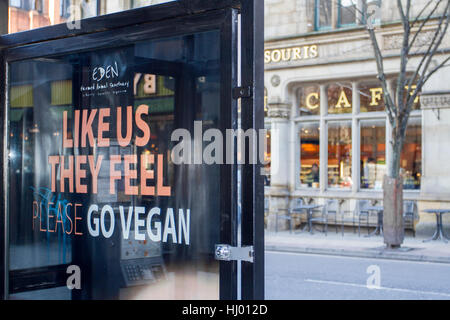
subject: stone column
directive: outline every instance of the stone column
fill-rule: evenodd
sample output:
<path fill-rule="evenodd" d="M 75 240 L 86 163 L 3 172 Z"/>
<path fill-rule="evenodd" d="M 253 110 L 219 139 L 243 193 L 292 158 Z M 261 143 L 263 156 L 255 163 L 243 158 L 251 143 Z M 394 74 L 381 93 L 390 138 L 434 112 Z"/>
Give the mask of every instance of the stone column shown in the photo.
<path fill-rule="evenodd" d="M 291 108 L 291 103 L 282 102 L 277 96 L 269 100 L 268 105 L 268 116 L 271 120 L 271 179 L 269 191 L 269 213 L 267 226 L 269 231 L 274 231 L 276 228 L 276 214 L 285 215 L 289 207 L 289 178 L 290 172 L 289 168 L 290 150 L 288 141 L 290 140 L 290 127 L 289 123 Z M 278 220 L 278 230 L 286 230 L 289 224 L 287 220 Z"/>
<path fill-rule="evenodd" d="M 353 116 L 352 123 L 352 191 L 357 192 L 359 187 L 360 167 L 360 145 L 359 124 L 357 119 Z M 352 111 L 353 115 L 359 114 L 360 110 L 360 95 L 358 89 L 358 82 L 352 82 Z"/>
<path fill-rule="evenodd" d="M 328 174 L 327 170 L 328 154 L 328 132 L 326 126 L 325 117 L 328 112 L 328 108 L 327 89 L 325 85 L 321 84 L 320 87 L 320 111 L 321 115 L 320 126 L 320 161 L 319 165 L 320 185 L 320 190 L 323 194 L 327 188 L 328 184 Z"/>

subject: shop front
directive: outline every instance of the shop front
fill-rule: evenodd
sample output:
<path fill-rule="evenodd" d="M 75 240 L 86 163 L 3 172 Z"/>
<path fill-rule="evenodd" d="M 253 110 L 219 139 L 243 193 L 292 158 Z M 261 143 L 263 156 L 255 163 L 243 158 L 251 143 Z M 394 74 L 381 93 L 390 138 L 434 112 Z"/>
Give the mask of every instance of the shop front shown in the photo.
<path fill-rule="evenodd" d="M 270 131 L 271 146 L 270 185 L 266 186 L 268 229 L 275 230 L 277 212 L 283 212 L 296 205 L 296 199 L 321 205 L 332 199 L 338 199 L 345 223 L 351 226 L 357 200 L 369 200 L 373 204 L 383 205 L 383 178 L 388 169 L 389 161 L 392 157 L 390 138 L 392 129 L 384 106 L 383 91 L 377 79 L 377 71 L 367 31 L 356 26 L 325 32 L 309 31 L 300 36 L 273 37 L 265 40 L 265 79 L 267 116 L 264 124 Z M 444 68 L 425 86 L 421 96 L 416 99 L 409 118 L 404 145 L 400 162 L 403 182 L 404 199 L 417 202 L 418 210 L 414 228 L 425 234 L 432 233 L 434 221 L 421 211 L 430 207 L 445 207 L 448 203 L 450 177 L 443 168 L 447 168 L 448 145 L 444 137 L 448 135 L 448 84 L 443 80 L 448 78 Z M 395 80 L 398 74 L 399 58 L 398 46 L 392 40 L 401 32 L 397 23 L 387 23 L 380 28 L 380 38 L 383 44 L 383 54 L 389 57 L 384 63 L 391 95 L 397 90 Z M 419 57 L 411 57 L 412 65 L 419 63 Z M 448 52 L 449 43 L 445 42 L 443 52 Z M 375 216 L 371 222 L 374 226 L 377 222 Z M 299 49 L 302 55 L 294 56 Z M 444 54 L 436 60 L 445 58 Z"/>
<path fill-rule="evenodd" d="M 262 206 L 255 199 L 262 198 L 263 181 L 256 165 L 244 166 L 239 172 L 236 164 L 196 162 L 195 144 L 207 146 L 207 141 L 188 140 L 176 132 L 186 132 L 195 137 L 199 122 L 201 131 L 237 129 L 238 117 L 243 128 L 263 124 L 255 106 L 262 89 L 262 69 L 262 43 L 254 31 L 263 16 L 253 1 L 235 2 L 174 1 L 167 4 L 83 20 L 81 30 L 72 31 L 61 25 L 0 37 L 1 63 L 1 100 L 4 138 L 2 148 L 3 157 L 2 248 L 2 297 L 10 299 L 249 299 L 264 297 L 262 212 Z M 252 95 L 239 97 L 233 94 L 240 80 L 244 84 L 253 82 Z M 225 256 L 224 249 L 246 251 L 248 256 Z M 248 111 L 237 114 L 238 98 Z M 254 40 L 238 46 L 241 36 Z M 250 203 L 242 206 L 237 202 L 242 197 Z M 238 65 L 238 55 L 242 57 L 243 70 Z M 238 186 L 238 176 L 242 171 L 243 178 Z M 238 229 L 243 231 L 238 241 Z"/>

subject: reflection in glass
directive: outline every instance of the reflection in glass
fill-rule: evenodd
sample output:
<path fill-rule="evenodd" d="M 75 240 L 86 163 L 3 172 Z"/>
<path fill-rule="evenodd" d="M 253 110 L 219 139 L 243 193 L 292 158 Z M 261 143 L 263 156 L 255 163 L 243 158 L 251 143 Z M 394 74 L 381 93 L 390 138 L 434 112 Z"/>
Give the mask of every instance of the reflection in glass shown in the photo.
<path fill-rule="evenodd" d="M 356 23 L 356 4 L 357 0 L 340 0 L 339 3 L 339 24 L 340 26 L 345 25 L 351 25 Z"/>
<path fill-rule="evenodd" d="M 61 0 L 57 1 L 49 0 L 9 0 L 9 33 L 14 33 L 62 23 L 66 23 L 70 19 L 72 21 L 118 12 L 146 6 L 172 2 L 177 0 L 109 0 L 105 1 L 99 0 Z M 49 10 L 54 6 L 56 6 L 56 10 Z"/>
<path fill-rule="evenodd" d="M 299 110 L 300 116 L 316 115 L 320 115 L 320 93 L 319 86 L 315 85 L 307 86 L 301 87 L 297 90 L 297 94 L 299 103 Z"/>
<path fill-rule="evenodd" d="M 382 190 L 383 177 L 386 172 L 386 163 L 385 152 L 386 146 L 385 142 L 386 132 L 386 124 L 385 120 L 365 120 L 360 123 L 361 131 L 361 135 L 360 139 L 361 143 L 360 155 L 361 163 L 361 188 L 366 189 L 371 189 Z"/>
<path fill-rule="evenodd" d="M 300 131 L 300 161 L 301 165 L 300 170 L 300 179 L 302 187 L 306 187 L 319 188 L 320 149 L 320 127 L 319 123 L 302 123 Z"/>
<path fill-rule="evenodd" d="M 332 18 L 332 1 L 326 0 L 315 0 L 316 10 L 316 25 L 317 29 L 330 28 L 331 28 Z"/>
<path fill-rule="evenodd" d="M 219 295 L 219 264 L 214 258 L 214 245 L 220 241 L 221 171 L 219 165 L 203 165 L 173 164 L 170 153 L 178 142 L 170 138 L 175 128 L 184 128 L 193 136 L 193 121 L 202 121 L 202 131 L 220 127 L 220 33 L 215 31 L 171 38 L 138 42 L 134 45 L 13 62 L 9 69 L 9 131 L 10 159 L 8 181 L 9 187 L 9 206 L 10 280 L 13 291 L 26 288 L 45 289 L 45 275 L 66 277 L 66 265 L 73 264 L 79 266 L 83 276 L 80 290 L 69 291 L 65 282 L 57 284 L 61 290 L 46 290 L 44 296 L 55 299 L 65 297 L 76 299 L 217 299 Z M 37 290 L 17 297 L 35 298 L 43 292 Z M 25 271 L 43 275 L 31 279 L 23 276 Z"/>
<path fill-rule="evenodd" d="M 422 141 L 421 134 L 422 136 L 421 118 L 410 118 L 406 132 L 405 142 L 402 150 L 400 164 L 401 170 L 404 176 L 404 180 L 403 189 L 420 189 L 421 177 L 422 155 Z"/>
<path fill-rule="evenodd" d="M 328 113 L 333 114 L 352 113 L 352 83 L 338 83 L 336 84 L 332 84 L 327 87 L 328 107 Z"/>
<path fill-rule="evenodd" d="M 338 122 L 328 122 L 328 186 L 332 188 L 350 188 L 352 184 L 351 171 L 352 143 L 352 132 L 351 121 L 342 121 Z"/>

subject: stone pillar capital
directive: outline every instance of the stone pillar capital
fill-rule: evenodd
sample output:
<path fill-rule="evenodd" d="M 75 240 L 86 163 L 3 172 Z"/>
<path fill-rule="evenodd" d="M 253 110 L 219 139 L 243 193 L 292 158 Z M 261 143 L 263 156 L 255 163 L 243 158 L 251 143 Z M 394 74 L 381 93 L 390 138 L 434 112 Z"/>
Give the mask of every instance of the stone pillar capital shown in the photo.
<path fill-rule="evenodd" d="M 268 110 L 268 116 L 271 118 L 275 118 L 288 119 L 290 118 L 291 108 L 291 103 L 286 102 L 282 102 L 280 98 L 278 97 L 272 97 L 274 98 L 270 98 L 267 104 Z"/>

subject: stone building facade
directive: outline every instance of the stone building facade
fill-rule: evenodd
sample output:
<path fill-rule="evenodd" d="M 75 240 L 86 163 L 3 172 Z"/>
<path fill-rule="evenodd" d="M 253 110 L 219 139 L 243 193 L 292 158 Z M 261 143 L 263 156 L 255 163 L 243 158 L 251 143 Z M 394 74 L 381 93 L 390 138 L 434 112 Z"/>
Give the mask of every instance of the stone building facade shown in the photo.
<path fill-rule="evenodd" d="M 265 124 L 270 133 L 270 176 L 265 191 L 268 230 L 275 229 L 276 215 L 293 207 L 298 199 L 323 205 L 329 199 L 340 199 L 341 211 L 349 222 L 358 199 L 366 199 L 381 206 L 383 197 L 382 183 L 392 152 L 389 146 L 390 126 L 384 108 L 381 89 L 376 77 L 377 71 L 369 34 L 360 21 L 361 1 L 301 0 L 265 0 L 265 69 L 266 113 Z M 418 216 L 415 222 L 415 231 L 428 235 L 435 226 L 434 216 L 421 212 L 427 208 L 450 208 L 450 94 L 450 72 L 444 67 L 432 77 L 425 87 L 411 114 L 401 161 L 402 171 L 405 176 L 404 199 L 417 201 Z M 376 32 L 385 60 L 385 68 L 391 90 L 396 90 L 394 80 L 399 70 L 402 27 L 395 1 L 382 1 L 374 16 Z M 433 20 L 421 33 L 414 49 L 419 53 L 410 59 L 411 73 L 419 62 L 437 23 Z M 441 61 L 450 55 L 450 38 L 446 36 L 434 63 Z M 411 16 L 416 16 L 427 1 L 415 0 Z"/>

